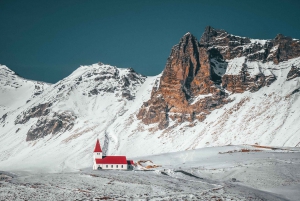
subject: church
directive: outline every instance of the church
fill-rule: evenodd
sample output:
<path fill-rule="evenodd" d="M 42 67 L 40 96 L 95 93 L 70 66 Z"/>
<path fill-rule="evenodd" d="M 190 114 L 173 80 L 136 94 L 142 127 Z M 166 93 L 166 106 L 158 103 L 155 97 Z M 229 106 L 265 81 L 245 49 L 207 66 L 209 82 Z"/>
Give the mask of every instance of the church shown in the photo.
<path fill-rule="evenodd" d="M 132 160 L 128 160 L 127 161 L 126 156 L 104 156 L 102 155 L 102 151 L 99 140 L 98 138 L 94 149 L 93 158 L 93 170 L 109 169 L 114 170 L 129 170 L 133 169 L 134 163 Z"/>

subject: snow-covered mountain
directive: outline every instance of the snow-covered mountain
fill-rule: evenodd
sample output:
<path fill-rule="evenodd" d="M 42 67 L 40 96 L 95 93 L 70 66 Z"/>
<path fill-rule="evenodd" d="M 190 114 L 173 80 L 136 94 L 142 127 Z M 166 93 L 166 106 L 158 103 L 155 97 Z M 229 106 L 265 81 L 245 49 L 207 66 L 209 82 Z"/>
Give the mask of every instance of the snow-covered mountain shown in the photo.
<path fill-rule="evenodd" d="M 0 116 L 7 114 L 5 113 L 10 113 L 26 104 L 36 97 L 43 93 L 44 90 L 51 85 L 46 83 L 36 81 L 28 80 L 21 77 L 4 65 L 0 65 Z M 4 121 L 4 118 L 1 119 Z"/>
<path fill-rule="evenodd" d="M 33 167 L 51 171 L 82 168 L 92 165 L 92 151 L 96 138 L 100 138 L 105 155 L 125 154 L 129 157 L 195 149 L 202 147 L 235 144 L 253 144 L 279 146 L 300 146 L 300 104 L 300 41 L 279 35 L 273 40 L 256 40 L 232 35 L 222 30 L 218 30 L 208 27 L 199 41 L 189 33 L 183 36 L 178 45 L 173 47 L 165 69 L 162 74 L 151 77 L 145 77 L 137 73 L 132 69 L 122 69 L 100 63 L 87 66 L 81 66 L 69 76 L 55 84 L 49 84 L 23 79 L 4 66 L 0 67 L 0 165 L 2 169 L 24 169 Z"/>

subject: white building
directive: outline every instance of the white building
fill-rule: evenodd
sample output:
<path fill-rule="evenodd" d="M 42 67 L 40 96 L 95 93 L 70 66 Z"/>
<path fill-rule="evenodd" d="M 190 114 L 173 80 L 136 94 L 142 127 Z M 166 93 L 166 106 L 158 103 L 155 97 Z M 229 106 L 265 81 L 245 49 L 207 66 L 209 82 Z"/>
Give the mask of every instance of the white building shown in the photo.
<path fill-rule="evenodd" d="M 126 170 L 133 166 L 133 162 L 132 160 L 128 161 L 126 160 L 126 156 L 104 156 L 102 155 L 102 151 L 99 140 L 98 138 L 94 149 L 93 158 L 93 170 L 108 169 L 113 169 Z"/>

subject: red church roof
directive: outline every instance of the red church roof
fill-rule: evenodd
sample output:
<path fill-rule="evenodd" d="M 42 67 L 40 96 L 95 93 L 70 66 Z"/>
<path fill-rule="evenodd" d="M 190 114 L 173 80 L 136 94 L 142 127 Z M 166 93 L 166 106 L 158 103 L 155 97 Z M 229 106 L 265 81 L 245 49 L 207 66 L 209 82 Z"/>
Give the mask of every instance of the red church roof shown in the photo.
<path fill-rule="evenodd" d="M 127 164 L 126 156 L 107 156 L 101 159 L 94 159 L 96 160 L 96 164 L 125 164 L 123 165 Z"/>
<path fill-rule="evenodd" d="M 98 138 L 95 146 L 94 151 L 95 152 L 102 152 L 102 151 L 99 140 Z"/>

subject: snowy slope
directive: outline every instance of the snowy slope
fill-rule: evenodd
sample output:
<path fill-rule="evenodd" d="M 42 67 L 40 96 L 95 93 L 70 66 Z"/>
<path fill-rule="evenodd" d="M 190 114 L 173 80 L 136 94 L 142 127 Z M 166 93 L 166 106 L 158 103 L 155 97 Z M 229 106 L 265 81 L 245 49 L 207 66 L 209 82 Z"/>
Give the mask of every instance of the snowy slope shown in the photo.
<path fill-rule="evenodd" d="M 14 72 L 4 65 L 0 65 L 0 117 L 6 113 L 11 112 L 16 109 L 24 105 L 36 97 L 43 93 L 44 90 L 51 85 L 43 82 L 32 81 L 24 79 L 20 77 Z"/>
<path fill-rule="evenodd" d="M 277 79 L 268 87 L 264 87 L 253 93 L 232 94 L 228 97 L 233 101 L 220 108 L 215 110 L 202 122 L 187 122 L 179 125 L 173 121 L 166 130 L 159 130 L 156 124 L 145 125 L 137 119 L 136 114 L 143 103 L 149 99 L 153 86 L 158 84 L 160 75 L 146 78 L 129 69 L 121 69 L 100 63 L 89 66 L 81 66 L 69 76 L 54 85 L 47 86 L 41 95 L 34 97 L 28 93 L 21 98 L 25 101 L 8 103 L 1 98 L 2 107 L 0 112 L 13 111 L 8 114 L 4 123 L 0 121 L 0 168 L 16 166 L 22 162 L 22 169 L 40 168 L 49 171 L 73 170 L 92 165 L 92 151 L 96 138 L 100 138 L 104 153 L 110 155 L 125 154 L 129 157 L 195 149 L 197 148 L 233 144 L 252 144 L 295 147 L 300 145 L 299 109 L 300 105 L 299 94 L 296 90 L 300 88 L 300 78 L 298 77 L 287 81 L 287 75 L 293 65 L 300 67 L 300 58 L 293 59 L 278 64 L 246 61 L 241 58 L 228 61 L 228 66 L 225 74 L 237 74 L 240 63 L 246 62 L 252 77 L 261 72 L 274 75 Z M 61 117 L 61 113 L 73 118 L 72 125 L 66 125 L 61 131 L 46 133 L 43 122 L 57 122 Z M 29 130 L 39 131 L 40 128 L 43 136 L 33 140 L 26 141 Z M 43 110 L 40 115 L 32 112 L 32 108 L 41 107 L 43 104 L 47 106 L 47 110 Z M 1 85 L 1 89 L 5 94 L 5 90 Z M 26 104 L 28 98 L 32 99 Z"/>
<path fill-rule="evenodd" d="M 139 107 L 131 107 L 139 100 L 143 101 L 143 95 L 137 90 L 149 86 L 148 95 L 151 89 L 151 81 L 154 78 L 149 78 L 141 88 L 146 78 L 136 73 L 131 69 L 119 69 L 112 66 L 101 64 L 95 64 L 90 66 L 82 66 L 75 71 L 69 76 L 61 81 L 47 88 L 39 97 L 34 99 L 11 114 L 7 115 L 5 123 L 1 123 L 2 128 L 0 138 L 1 139 L 0 146 L 1 147 L 0 158 L 4 161 L 9 158 L 14 163 L 20 160 L 39 166 L 47 166 L 51 163 L 56 162 L 57 167 L 52 167 L 55 169 L 63 167 L 66 159 L 72 162 L 76 161 L 80 161 L 84 158 L 85 162 L 90 161 L 89 157 L 91 156 L 89 148 L 93 146 L 95 139 L 100 135 L 104 143 L 104 136 L 108 127 L 120 117 L 129 110 L 135 110 Z M 66 113 L 75 118 L 74 126 L 71 130 L 67 130 L 62 134 L 61 132 L 55 135 L 50 133 L 43 138 L 31 141 L 26 141 L 26 135 L 29 130 L 36 126 L 39 119 L 55 119 L 57 114 Z M 45 104 L 48 106 L 48 112 L 41 112 L 41 115 L 36 115 L 37 112 L 32 112 L 32 108 L 38 107 Z M 108 146 L 108 140 L 118 144 L 118 138 L 115 136 L 107 136 L 107 146 L 102 147 L 105 151 Z M 10 104 L 5 106 L 9 108 Z M 35 160 L 39 158 L 42 160 Z"/>

